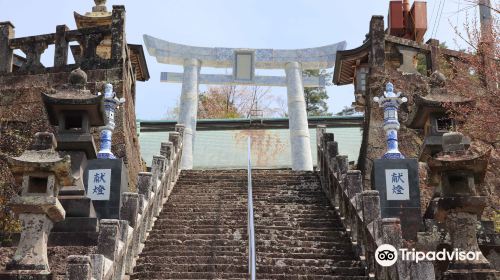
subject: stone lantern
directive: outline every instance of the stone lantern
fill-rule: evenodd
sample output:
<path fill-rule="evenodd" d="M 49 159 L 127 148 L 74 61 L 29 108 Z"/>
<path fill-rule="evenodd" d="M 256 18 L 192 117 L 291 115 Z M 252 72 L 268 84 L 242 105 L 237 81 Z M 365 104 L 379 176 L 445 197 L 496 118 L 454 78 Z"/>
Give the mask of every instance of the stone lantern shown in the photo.
<path fill-rule="evenodd" d="M 384 159 L 404 159 L 404 156 L 399 152 L 398 147 L 398 137 L 397 133 L 400 127 L 397 111 L 401 104 L 407 102 L 407 98 L 405 97 L 400 98 L 401 93 L 395 93 L 393 84 L 389 82 L 386 86 L 386 90 L 382 97 L 374 97 L 375 102 L 379 103 L 379 106 L 384 108 L 384 122 L 383 129 L 385 130 L 388 150 L 382 157 Z"/>
<path fill-rule="evenodd" d="M 425 96 L 415 95 L 414 100 L 414 104 L 407 123 L 407 127 L 415 129 L 424 129 L 424 143 L 420 152 L 419 161 L 425 162 L 437 154 L 442 151 L 442 140 L 443 134 L 448 132 L 456 125 L 454 120 L 448 114 L 445 104 L 464 105 L 470 104 L 473 100 L 464 98 L 459 96 L 448 94 L 446 87 L 446 78 L 442 73 L 435 71 L 430 78 L 430 93 Z M 462 137 L 463 143 L 467 149 L 470 145 L 470 141 L 467 137 Z"/>
<path fill-rule="evenodd" d="M 434 198 L 435 208 L 434 218 L 439 222 L 443 222 L 450 235 L 452 249 L 476 252 L 476 257 L 456 260 L 452 260 L 444 274 L 444 279 L 497 279 L 498 275 L 493 267 L 480 251 L 478 244 L 476 231 L 479 217 L 482 213 L 487 201 L 486 192 L 479 187 L 484 178 L 490 155 L 490 151 L 480 153 L 467 150 L 461 133 L 453 132 L 442 135 L 442 151 L 428 161 L 431 174 L 431 182 L 440 189 L 440 196 Z"/>
<path fill-rule="evenodd" d="M 54 224 L 65 219 L 65 211 L 57 197 L 59 189 L 63 186 L 74 184 L 72 175 L 71 177 L 70 159 L 68 155 L 61 158 L 59 154 L 55 149 L 57 145 L 53 134 L 46 132 L 40 132 L 35 135 L 35 141 L 31 148 L 18 157 L 8 158 L 8 165 L 18 183 L 22 185 L 22 194 L 11 199 L 9 206 L 22 222 L 22 230 L 20 240 L 15 253 L 13 257 L 7 265 L 5 272 L 0 273 L 0 279 L 52 279 L 47 256 L 47 247 L 49 234 Z M 25 278 L 14 278 L 20 276 L 25 276 Z"/>
<path fill-rule="evenodd" d="M 51 125 L 57 126 L 57 150 L 71 157 L 71 167 L 72 175 L 75 179 L 74 184 L 64 186 L 59 193 L 59 199 L 67 214 L 67 219 L 55 226 L 53 232 L 73 233 L 76 238 L 69 238 L 68 233 L 56 239 L 72 242 L 82 236 L 81 232 L 89 232 L 86 236 L 95 235 L 99 226 L 92 200 L 86 194 L 84 180 L 84 172 L 88 164 L 88 160 L 97 158 L 97 152 L 91 128 L 104 125 L 104 109 L 103 96 L 93 94 L 86 89 L 87 81 L 87 74 L 79 68 L 72 71 L 69 77 L 69 83 L 56 88 L 42 95 L 43 100 Z"/>
<path fill-rule="evenodd" d="M 100 159 L 116 159 L 111 150 L 112 142 L 112 135 L 115 128 L 115 119 L 114 117 L 117 107 L 125 102 L 124 98 L 117 99 L 115 91 L 114 93 L 112 84 L 107 83 L 104 87 L 104 96 L 106 119 L 106 126 L 101 127 L 100 138 L 100 149 L 97 156 Z"/>
<path fill-rule="evenodd" d="M 393 83 L 387 83 L 383 97 L 375 97 L 374 101 L 384 108 L 384 123 L 383 128 L 386 133 L 387 150 L 381 159 L 374 159 L 373 163 L 372 176 L 373 188 L 379 191 L 381 195 L 380 201 L 382 218 L 399 218 L 402 226 L 402 235 L 405 240 L 416 240 L 417 236 L 417 232 L 421 230 L 423 226 L 420 216 L 420 196 L 418 172 L 418 163 L 416 159 L 406 159 L 400 152 L 398 148 L 398 132 L 400 125 L 397 112 L 400 105 L 408 100 L 404 97 L 401 97 L 401 93 L 395 93 Z"/>

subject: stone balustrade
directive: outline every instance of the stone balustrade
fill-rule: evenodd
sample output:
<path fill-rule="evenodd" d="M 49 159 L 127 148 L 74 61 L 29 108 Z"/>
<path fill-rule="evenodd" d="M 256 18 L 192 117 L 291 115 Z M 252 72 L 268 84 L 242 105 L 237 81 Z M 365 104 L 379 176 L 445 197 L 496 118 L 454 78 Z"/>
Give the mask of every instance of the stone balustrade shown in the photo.
<path fill-rule="evenodd" d="M 9 73 L 18 74 L 37 73 L 59 72 L 66 67 L 74 69 L 74 65 L 68 65 L 68 51 L 71 47 L 75 59 L 75 63 L 84 70 L 105 68 L 106 65 L 115 65 L 117 60 L 122 59 L 126 53 L 125 32 L 124 28 L 125 20 L 125 10 L 124 6 L 113 6 L 112 18 L 112 22 L 110 26 L 100 26 L 71 30 L 65 25 L 60 25 L 56 27 L 56 33 L 18 38 L 14 38 L 15 27 L 9 22 L 0 22 L 0 73 L 4 74 Z M 111 36 L 112 46 L 110 59 L 103 59 L 97 55 L 97 48 L 106 36 Z M 45 67 L 41 61 L 41 57 L 44 52 L 51 45 L 55 45 L 54 60 L 54 67 Z M 14 51 L 18 49 L 25 53 L 25 58 L 21 58 L 22 63 L 17 71 L 13 72 Z M 79 46 L 70 46 L 70 42 L 77 42 Z"/>
<path fill-rule="evenodd" d="M 356 252 L 364 264 L 370 276 L 379 279 L 434 279 L 434 271 L 432 263 L 426 262 L 415 263 L 411 262 L 397 262 L 395 266 L 383 267 L 377 264 L 375 260 L 375 252 L 378 246 L 389 243 L 398 249 L 403 246 L 403 242 L 400 219 L 396 218 L 381 218 L 380 198 L 378 190 L 363 190 L 362 173 L 358 170 L 349 170 L 348 158 L 338 154 L 338 143 L 334 141 L 334 133 L 326 133 L 325 126 L 318 126 L 317 131 L 318 168 L 322 186 L 324 191 L 334 207 L 338 210 L 344 225 L 350 235 L 351 240 Z"/>
<path fill-rule="evenodd" d="M 142 250 L 148 233 L 151 229 L 156 218 L 159 214 L 178 178 L 180 171 L 179 167 L 183 149 L 182 136 L 183 126 L 176 126 L 176 132 L 169 133 L 169 142 L 161 143 L 160 155 L 153 157 L 151 172 L 139 172 L 137 180 L 137 192 L 127 192 L 122 194 L 119 220 L 113 219 L 101 220 L 96 254 L 92 254 L 88 256 L 78 255 L 69 256 L 66 274 L 67 279 L 76 280 L 115 280 L 124 279 L 125 275 L 131 275 L 136 259 Z"/>

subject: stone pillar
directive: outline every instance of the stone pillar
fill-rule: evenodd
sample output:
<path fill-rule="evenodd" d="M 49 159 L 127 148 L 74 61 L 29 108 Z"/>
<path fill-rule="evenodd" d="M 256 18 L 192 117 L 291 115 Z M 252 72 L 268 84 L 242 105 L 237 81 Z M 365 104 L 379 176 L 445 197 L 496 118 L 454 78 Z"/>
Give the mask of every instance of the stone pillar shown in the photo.
<path fill-rule="evenodd" d="M 92 268 L 90 256 L 71 255 L 67 259 L 67 268 L 66 273 L 67 279 L 82 280 L 89 280 L 93 279 L 92 276 Z"/>
<path fill-rule="evenodd" d="M 9 40 L 14 38 L 14 27 L 11 22 L 0 22 L 0 73 L 8 73 L 12 72 L 13 54 L 13 49 L 10 48 L 9 44 Z"/>
<path fill-rule="evenodd" d="M 124 57 L 125 45 L 126 44 L 125 37 L 125 7 L 121 5 L 114 5 L 112 13 L 111 34 L 111 39 L 112 43 L 111 50 L 111 59 L 120 59 Z"/>
<path fill-rule="evenodd" d="M 61 67 L 67 65 L 68 57 L 69 42 L 65 39 L 66 32 L 70 30 L 66 25 L 58 25 L 56 28 L 55 48 L 54 61 L 54 67 Z"/>
<path fill-rule="evenodd" d="M 194 138 L 196 130 L 196 124 L 198 104 L 198 97 L 199 75 L 201 63 L 198 59 L 185 59 L 184 64 L 183 82 L 181 96 L 179 119 L 178 123 L 184 126 L 184 133 L 183 140 L 184 146 L 181 164 L 181 169 L 193 169 L 193 158 Z"/>
<path fill-rule="evenodd" d="M 430 52 L 427 56 L 427 68 L 428 72 L 433 73 L 436 71 L 440 71 L 439 62 L 440 53 L 439 44 L 440 44 L 439 40 L 434 39 L 430 39 L 426 42 L 430 47 L 431 51 Z"/>
<path fill-rule="evenodd" d="M 400 249 L 402 245 L 402 236 L 400 218 L 382 218 L 380 227 L 381 233 L 381 239 L 384 244 L 389 244 L 395 247 L 396 251 Z M 398 261 L 395 265 L 387 267 L 381 267 L 377 272 L 378 279 L 393 279 L 395 280 L 400 279 L 400 275 L 402 263 Z"/>
<path fill-rule="evenodd" d="M 290 140 L 291 146 L 292 170 L 297 171 L 312 171 L 313 169 L 312 157 L 310 143 L 310 137 L 308 127 L 308 123 L 305 100 L 302 79 L 302 71 L 300 63 L 296 62 L 288 62 L 285 67 L 287 84 L 288 113 L 289 117 Z"/>
<path fill-rule="evenodd" d="M 102 219 L 101 221 L 99 234 L 98 238 L 97 253 L 103 255 L 107 258 L 112 261 L 118 260 L 118 252 L 120 244 L 119 240 L 120 234 L 120 228 L 118 220 L 106 219 Z"/>
<path fill-rule="evenodd" d="M 327 147 L 322 145 L 323 144 L 322 139 L 323 136 L 326 131 L 326 126 L 324 125 L 318 125 L 316 128 L 316 137 L 317 157 L 317 169 L 320 169 L 318 170 L 323 171 L 324 167 L 323 166 L 322 153 L 322 149 Z"/>

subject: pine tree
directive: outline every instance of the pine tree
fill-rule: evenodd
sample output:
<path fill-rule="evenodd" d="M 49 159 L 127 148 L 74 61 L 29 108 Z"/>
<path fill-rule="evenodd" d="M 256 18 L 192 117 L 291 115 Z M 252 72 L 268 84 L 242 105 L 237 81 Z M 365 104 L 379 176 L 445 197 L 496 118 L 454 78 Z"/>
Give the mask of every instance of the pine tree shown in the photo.
<path fill-rule="evenodd" d="M 329 116 L 332 114 L 328 112 L 328 107 L 327 103 L 328 95 L 326 91 L 325 87 L 305 87 L 304 91 L 306 106 L 307 116 Z M 326 72 L 325 70 L 304 70 L 303 73 L 306 76 L 318 77 L 323 75 L 328 84 L 331 79 L 331 74 Z"/>

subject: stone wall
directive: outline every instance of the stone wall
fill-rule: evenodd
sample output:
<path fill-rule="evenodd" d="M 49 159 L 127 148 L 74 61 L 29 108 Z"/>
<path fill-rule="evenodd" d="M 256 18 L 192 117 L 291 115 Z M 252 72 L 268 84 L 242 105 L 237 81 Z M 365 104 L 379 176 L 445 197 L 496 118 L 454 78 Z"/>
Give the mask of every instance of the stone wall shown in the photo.
<path fill-rule="evenodd" d="M 385 34 L 384 20 L 382 16 L 374 16 L 370 22 L 369 32 L 366 39 L 370 41 L 369 62 L 369 72 L 367 76 L 366 104 L 357 104 L 363 106 L 365 114 L 365 120 L 363 130 L 363 138 L 358 161 L 358 168 L 363 172 L 364 190 L 372 189 L 371 177 L 373 160 L 381 157 L 386 150 L 385 133 L 382 127 L 383 123 L 383 110 L 377 103 L 373 102 L 373 97 L 383 95 L 387 81 L 393 83 L 396 92 L 402 92 L 402 96 L 408 98 L 408 102 L 402 104 L 398 112 L 401 127 L 398 133 L 400 151 L 406 158 L 418 158 L 424 139 L 424 130 L 409 129 L 405 125 L 414 104 L 415 95 L 424 96 L 430 94 L 430 74 L 439 69 L 446 59 L 462 57 L 467 54 L 447 49 L 439 48 L 439 41 L 432 39 L 425 44 L 421 44 L 410 40 L 399 38 Z M 489 203 L 483 214 L 484 219 L 492 220 L 496 216 L 500 215 L 500 189 L 498 184 L 500 176 L 500 151 L 498 143 L 496 147 L 492 147 L 492 155 L 485 180 L 486 188 L 489 192 Z M 421 170 L 421 191 L 422 209 L 424 212 L 434 193 L 434 189 L 427 184 L 424 170 Z M 404 51 L 417 53 L 425 58 L 422 66 L 424 70 L 419 72 L 413 65 L 415 61 L 410 57 L 405 55 Z M 425 169 L 425 162 L 420 166 Z M 475 135 L 469 135 L 472 139 Z"/>
<path fill-rule="evenodd" d="M 136 127 L 135 104 L 135 93 L 136 73 L 131 62 L 131 52 L 125 40 L 125 8 L 121 6 L 113 6 L 111 26 L 100 26 L 74 30 L 70 30 L 64 25 L 56 26 L 56 33 L 19 38 L 14 38 L 14 27 L 8 22 L 0 22 L 0 188 L 5 189 L 12 189 L 12 180 L 3 159 L 7 155 L 17 155 L 29 145 L 33 134 L 39 131 L 49 131 L 57 133 L 49 124 L 41 100 L 41 94 L 57 86 L 68 83 L 68 77 L 71 71 L 79 67 L 88 75 L 87 89 L 94 93 L 102 91 L 105 83 L 112 83 L 118 96 L 126 98 L 126 103 L 117 110 L 115 120 L 117 125 L 113 139 L 113 153 L 118 157 L 123 158 L 127 166 L 129 174 L 130 189 L 134 190 L 136 183 L 136 174 L 146 169 L 141 159 Z M 54 67 L 44 67 L 39 58 L 48 45 L 55 45 Z M 107 36 L 111 36 L 111 57 L 106 59 L 99 57 L 96 52 L 98 45 Z M 20 65 L 13 65 L 13 53 L 16 49 L 24 51 L 26 57 L 17 59 Z M 68 64 L 68 53 L 79 48 L 79 52 L 74 53 L 76 64 Z M 98 131 L 94 129 L 93 134 L 97 144 L 99 139 Z M 69 42 L 77 42 L 80 46 L 69 46 Z"/>
<path fill-rule="evenodd" d="M 57 131 L 50 126 L 40 95 L 55 86 L 67 83 L 69 72 L 28 75 L 6 75 L 0 76 L 0 121 L 2 125 L 0 137 L 0 152 L 9 156 L 17 155 L 29 145 L 34 134 L 39 131 L 49 131 L 57 134 Z M 128 167 L 130 188 L 134 189 L 137 173 L 145 170 L 140 157 L 140 152 L 137 134 L 135 117 L 134 90 L 130 85 L 134 77 L 130 77 L 130 72 L 118 67 L 117 68 L 97 70 L 86 70 L 89 80 L 87 87 L 92 92 L 102 92 L 104 83 L 108 82 L 112 84 L 119 97 L 123 97 L 128 101 L 117 111 L 116 118 L 117 126 L 113 138 L 113 153 L 118 157 L 123 158 Z M 0 158 L 0 168 L 7 178 L 1 177 L 1 181 L 9 181 L 9 176 L 4 163 Z M 97 143 L 99 143 L 99 132 L 95 128 L 93 134 Z"/>

